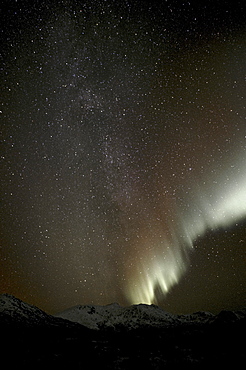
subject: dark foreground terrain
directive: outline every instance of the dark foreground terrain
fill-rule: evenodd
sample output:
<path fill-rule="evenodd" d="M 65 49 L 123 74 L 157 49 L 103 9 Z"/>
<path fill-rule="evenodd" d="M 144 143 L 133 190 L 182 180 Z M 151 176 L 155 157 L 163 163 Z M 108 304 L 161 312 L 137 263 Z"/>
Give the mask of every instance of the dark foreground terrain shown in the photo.
<path fill-rule="evenodd" d="M 98 329 L 92 329 L 81 324 L 69 321 L 63 318 L 49 315 L 35 307 L 27 304 L 10 295 L 1 295 L 0 300 L 1 356 L 2 363 L 8 368 L 16 368 L 20 365 L 32 369 L 52 368 L 57 369 L 61 366 L 73 369 L 90 369 L 94 368 L 107 369 L 171 369 L 183 366 L 188 369 L 210 368 L 210 366 L 232 366 L 236 369 L 246 364 L 245 338 L 246 318 L 245 311 L 223 311 L 218 315 L 204 313 L 182 316 L 177 316 L 166 313 L 156 306 L 139 305 L 128 308 L 106 309 L 114 319 L 114 325 L 100 322 Z M 95 315 L 96 308 L 90 305 L 90 313 Z M 100 312 L 105 309 L 101 307 Z"/>

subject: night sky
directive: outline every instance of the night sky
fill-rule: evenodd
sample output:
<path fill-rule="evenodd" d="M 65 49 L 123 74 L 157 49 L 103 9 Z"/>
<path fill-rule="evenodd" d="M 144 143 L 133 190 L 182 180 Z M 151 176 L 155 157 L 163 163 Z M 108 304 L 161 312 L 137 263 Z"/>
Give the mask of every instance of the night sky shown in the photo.
<path fill-rule="evenodd" d="M 246 305 L 246 90 L 246 1 L 135 1 L 131 0 L 59 1 L 6 1 L 2 17 L 1 126 L 2 137 L 1 158 L 1 229 L 0 291 L 9 293 L 52 313 L 77 304 L 106 304 L 114 302 L 124 305 L 139 303 L 156 304 L 172 313 L 185 313 L 203 310 L 218 312 L 223 309 L 237 309 Z"/>

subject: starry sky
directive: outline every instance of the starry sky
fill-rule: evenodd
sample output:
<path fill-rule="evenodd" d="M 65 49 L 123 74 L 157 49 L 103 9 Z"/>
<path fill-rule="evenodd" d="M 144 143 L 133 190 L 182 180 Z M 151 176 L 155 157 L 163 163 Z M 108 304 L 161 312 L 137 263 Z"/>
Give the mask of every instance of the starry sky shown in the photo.
<path fill-rule="evenodd" d="M 0 291 L 12 294 L 53 314 L 76 304 L 106 304 L 114 302 L 124 305 L 139 303 L 156 304 L 172 313 L 185 313 L 203 310 L 218 312 L 222 309 L 237 309 L 246 305 L 246 119 L 245 105 L 246 91 L 246 42 L 245 1 L 154 1 L 113 0 L 61 1 L 6 1 L 2 18 L 1 121 L 1 204 Z"/>

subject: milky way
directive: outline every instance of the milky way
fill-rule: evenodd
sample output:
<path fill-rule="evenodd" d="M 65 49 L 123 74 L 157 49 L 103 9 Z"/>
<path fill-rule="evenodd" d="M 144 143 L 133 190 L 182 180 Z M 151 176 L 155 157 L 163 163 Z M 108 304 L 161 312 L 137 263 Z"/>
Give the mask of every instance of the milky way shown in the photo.
<path fill-rule="evenodd" d="M 1 290 L 16 294 L 50 310 L 60 309 L 76 303 L 104 304 L 116 301 L 122 304 L 139 303 L 162 303 L 165 307 L 165 299 L 195 266 L 197 241 L 218 230 L 222 233 L 245 222 L 246 214 L 246 150 L 245 87 L 246 29 L 240 15 L 244 10 L 241 4 L 233 10 L 214 5 L 197 7 L 191 4 L 125 2 L 117 5 L 115 1 L 101 2 L 88 1 L 85 5 L 81 2 L 63 2 L 55 7 L 53 3 L 37 4 L 30 9 L 26 3 L 9 5 L 5 14 L 4 43 L 3 106 L 1 115 L 3 120 L 2 182 L 3 216 L 1 258 Z M 217 270 L 223 269 L 223 258 L 233 258 L 233 287 L 227 288 L 243 296 L 245 291 L 243 267 L 234 264 L 245 257 L 245 239 L 240 236 L 240 245 L 223 245 L 223 256 Z M 209 241 L 207 251 L 219 250 L 220 246 Z M 219 289 L 226 289 L 227 281 L 220 280 Z M 211 278 L 207 278 L 206 287 L 214 285 L 211 271 Z M 226 306 L 226 296 L 216 308 Z M 198 264 L 196 281 L 200 281 Z M 198 298 L 195 308 L 201 306 Z M 196 292 L 192 297 L 196 303 Z"/>

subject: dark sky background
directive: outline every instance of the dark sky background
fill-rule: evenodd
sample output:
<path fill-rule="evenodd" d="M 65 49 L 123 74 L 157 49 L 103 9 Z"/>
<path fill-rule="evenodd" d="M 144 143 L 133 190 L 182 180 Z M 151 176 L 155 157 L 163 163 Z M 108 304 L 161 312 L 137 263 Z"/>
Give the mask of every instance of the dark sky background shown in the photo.
<path fill-rule="evenodd" d="M 138 303 L 157 304 L 172 313 L 186 313 L 201 310 L 217 312 L 223 309 L 237 309 L 246 305 L 246 114 L 245 110 L 246 86 L 246 1 L 240 1 L 102 1 L 19 1 L 5 1 L 2 19 L 1 126 L 2 137 L 1 156 L 1 232 L 0 291 L 9 293 L 52 313 L 77 304 L 107 304 L 115 301 L 123 306 Z"/>

